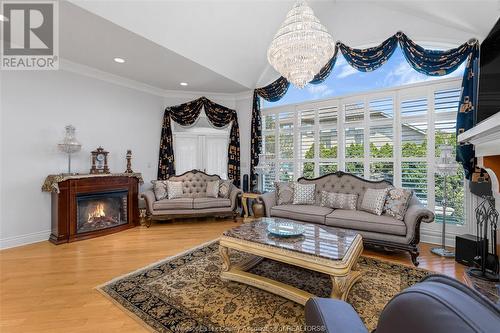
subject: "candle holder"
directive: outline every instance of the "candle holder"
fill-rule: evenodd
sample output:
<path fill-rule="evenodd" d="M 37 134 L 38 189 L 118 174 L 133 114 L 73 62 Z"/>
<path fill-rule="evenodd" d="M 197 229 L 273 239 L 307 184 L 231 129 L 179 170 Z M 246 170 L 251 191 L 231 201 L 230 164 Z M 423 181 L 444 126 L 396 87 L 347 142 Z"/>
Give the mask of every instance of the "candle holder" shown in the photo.
<path fill-rule="evenodd" d="M 132 169 L 131 168 L 131 164 L 132 152 L 131 150 L 127 150 L 126 159 L 126 168 L 125 173 L 133 173 Z"/>

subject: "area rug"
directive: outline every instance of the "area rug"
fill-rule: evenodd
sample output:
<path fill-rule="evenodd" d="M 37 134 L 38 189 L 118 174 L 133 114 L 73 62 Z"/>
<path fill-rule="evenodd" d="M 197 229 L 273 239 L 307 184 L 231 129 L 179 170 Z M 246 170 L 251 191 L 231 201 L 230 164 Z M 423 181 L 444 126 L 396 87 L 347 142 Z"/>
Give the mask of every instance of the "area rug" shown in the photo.
<path fill-rule="evenodd" d="M 221 260 L 218 254 L 218 242 L 212 242 L 177 256 L 169 258 L 104 284 L 97 289 L 153 332 L 265 332 L 302 331 L 304 323 L 304 307 L 294 302 L 259 289 L 235 282 L 222 281 L 219 277 L 221 266 Z M 355 309 L 369 330 L 376 328 L 378 317 L 384 306 L 395 294 L 419 281 L 431 272 L 424 270 L 360 256 L 359 266 L 364 276 L 353 286 L 347 300 Z M 286 283 L 322 297 L 329 297 L 332 283 L 327 275 L 310 271 L 270 260 L 264 260 L 250 271 Z M 233 251 L 230 258 L 234 262 L 245 258 L 245 254 Z"/>

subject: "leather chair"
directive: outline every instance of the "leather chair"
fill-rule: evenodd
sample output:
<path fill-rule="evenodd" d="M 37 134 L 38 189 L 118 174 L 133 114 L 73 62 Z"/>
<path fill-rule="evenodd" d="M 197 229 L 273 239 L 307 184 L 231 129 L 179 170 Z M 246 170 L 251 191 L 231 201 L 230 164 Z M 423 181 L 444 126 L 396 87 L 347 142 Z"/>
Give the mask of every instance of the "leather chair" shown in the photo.
<path fill-rule="evenodd" d="M 425 332 L 440 333 L 457 333 L 500 332 L 500 307 L 480 294 L 454 279 L 441 275 L 431 275 L 420 282 L 408 288 L 397 295 L 386 305 L 379 318 L 376 333 L 421 333 Z M 332 333 L 368 333 L 367 329 L 351 305 L 343 301 L 324 298 L 312 298 L 306 303 L 305 310 L 306 324 L 309 328 Z"/>

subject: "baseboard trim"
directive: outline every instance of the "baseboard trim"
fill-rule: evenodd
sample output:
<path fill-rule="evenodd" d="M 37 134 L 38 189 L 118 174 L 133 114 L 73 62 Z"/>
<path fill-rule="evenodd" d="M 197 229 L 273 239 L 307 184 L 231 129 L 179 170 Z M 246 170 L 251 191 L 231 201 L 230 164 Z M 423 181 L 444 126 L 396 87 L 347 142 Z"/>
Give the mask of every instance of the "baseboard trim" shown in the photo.
<path fill-rule="evenodd" d="M 441 245 L 442 242 L 441 237 L 441 233 L 439 232 L 428 230 L 421 230 L 421 234 L 420 241 L 423 242 L 433 244 Z M 446 246 L 455 247 L 455 236 L 457 236 L 457 234 L 451 233 L 447 233 L 445 238 L 445 242 Z"/>
<path fill-rule="evenodd" d="M 49 237 L 51 232 L 50 230 L 45 230 L 47 231 L 42 231 L 23 235 L 4 238 L 0 240 L 0 248 L 1 250 L 19 246 L 26 245 L 43 241 L 47 241 Z"/>
<path fill-rule="evenodd" d="M 48 240 L 50 235 L 51 230 L 45 230 L 47 231 L 42 231 L 18 236 L 8 237 L 0 240 L 0 250 L 34 243 Z M 421 230 L 421 236 L 420 238 L 421 242 L 441 245 L 441 233 L 429 230 Z M 448 246 L 455 247 L 455 238 L 456 234 L 450 233 L 446 235 L 446 245 Z"/>

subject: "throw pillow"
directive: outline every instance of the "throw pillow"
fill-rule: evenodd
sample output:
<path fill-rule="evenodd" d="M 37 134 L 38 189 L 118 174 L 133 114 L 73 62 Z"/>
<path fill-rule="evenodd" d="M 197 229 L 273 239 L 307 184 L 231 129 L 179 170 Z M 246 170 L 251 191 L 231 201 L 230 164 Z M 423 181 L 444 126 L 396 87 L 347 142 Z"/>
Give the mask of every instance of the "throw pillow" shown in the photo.
<path fill-rule="evenodd" d="M 207 181 L 207 186 L 206 191 L 207 197 L 211 197 L 216 198 L 218 197 L 219 189 L 219 180 L 214 180 L 216 181 Z"/>
<path fill-rule="evenodd" d="M 183 183 L 180 181 L 167 181 L 167 185 L 168 199 L 182 198 L 183 196 Z"/>
<path fill-rule="evenodd" d="M 294 187 L 294 183 L 290 182 L 275 182 L 276 196 L 276 201 L 277 205 L 282 205 L 291 204 L 293 203 Z"/>
<path fill-rule="evenodd" d="M 384 207 L 384 215 L 391 216 L 399 220 L 403 220 L 411 199 L 413 195 L 413 191 L 405 189 L 399 188 L 390 188 L 388 191 L 387 196 Z"/>
<path fill-rule="evenodd" d="M 361 205 L 361 210 L 369 212 L 373 214 L 380 215 L 382 214 L 387 194 L 388 188 L 383 189 L 367 189 L 364 195 Z"/>
<path fill-rule="evenodd" d="M 168 193 L 167 188 L 167 181 L 163 180 L 154 180 L 152 181 L 153 187 L 153 191 L 155 195 L 156 200 L 161 200 L 167 198 Z"/>
<path fill-rule="evenodd" d="M 331 192 L 321 191 L 321 200 L 320 205 L 326 207 L 338 209 L 355 210 L 358 196 L 357 194 L 351 194 Z"/>
<path fill-rule="evenodd" d="M 293 203 L 295 205 L 299 204 L 308 205 L 314 205 L 315 203 L 315 190 L 316 184 L 305 184 L 296 183 L 294 184 Z"/>
<path fill-rule="evenodd" d="M 231 190 L 232 180 L 222 180 L 221 182 L 220 180 L 219 188 L 218 197 L 225 198 L 229 198 Z"/>

